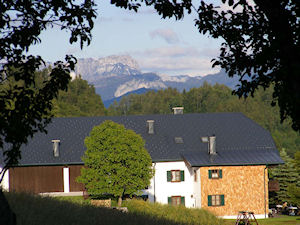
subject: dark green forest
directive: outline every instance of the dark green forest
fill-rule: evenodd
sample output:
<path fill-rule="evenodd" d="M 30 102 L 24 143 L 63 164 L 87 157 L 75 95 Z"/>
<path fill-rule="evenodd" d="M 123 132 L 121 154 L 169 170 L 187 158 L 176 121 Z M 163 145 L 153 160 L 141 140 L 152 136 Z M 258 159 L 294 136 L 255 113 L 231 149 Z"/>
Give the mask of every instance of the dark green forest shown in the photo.
<path fill-rule="evenodd" d="M 77 76 L 68 83 L 67 91 L 59 91 L 57 98 L 52 101 L 53 106 L 52 113 L 53 117 L 70 117 L 93 116 L 102 116 L 106 115 L 106 110 L 104 106 L 100 95 L 96 94 L 94 86 L 90 84 L 85 80 L 82 79 L 81 76 Z M 35 77 L 36 83 L 36 89 L 43 86 L 45 80 L 49 79 L 49 74 L 52 68 L 50 67 L 44 69 L 37 72 Z M 9 82 L 14 84 L 15 82 Z"/>
<path fill-rule="evenodd" d="M 53 100 L 53 115 L 56 117 L 69 117 L 92 116 L 102 116 L 106 114 L 106 110 L 103 104 L 101 97 L 97 93 L 96 95 L 95 89 L 93 85 L 89 85 L 87 81 L 77 77 L 69 83 L 67 92 L 63 91 L 60 91 L 57 99 Z"/>

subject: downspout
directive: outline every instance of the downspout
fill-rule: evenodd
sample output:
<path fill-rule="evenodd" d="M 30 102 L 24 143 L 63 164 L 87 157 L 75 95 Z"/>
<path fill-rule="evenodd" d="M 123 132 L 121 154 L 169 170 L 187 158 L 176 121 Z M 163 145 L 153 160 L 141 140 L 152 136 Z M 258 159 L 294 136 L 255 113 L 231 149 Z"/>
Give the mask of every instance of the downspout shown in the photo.
<path fill-rule="evenodd" d="M 265 217 L 266 219 L 266 180 L 265 173 L 266 175 L 267 164 L 264 169 L 264 205 Z"/>

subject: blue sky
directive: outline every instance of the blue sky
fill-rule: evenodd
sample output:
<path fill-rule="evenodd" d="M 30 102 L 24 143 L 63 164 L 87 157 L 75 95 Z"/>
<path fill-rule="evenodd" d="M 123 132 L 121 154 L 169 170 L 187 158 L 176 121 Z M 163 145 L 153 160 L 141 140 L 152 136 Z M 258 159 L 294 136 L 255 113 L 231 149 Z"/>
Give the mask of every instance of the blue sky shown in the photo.
<path fill-rule="evenodd" d="M 57 28 L 53 28 L 46 31 L 40 36 L 42 41 L 41 43 L 32 47 L 29 53 L 41 55 L 46 61 L 62 60 L 66 54 L 72 54 L 79 58 L 87 58 L 91 57 L 96 58 L 112 55 L 129 55 L 139 62 L 140 68 L 143 72 L 154 72 L 171 75 L 180 75 L 185 74 L 193 76 L 218 72 L 219 68 L 211 68 L 211 59 L 218 56 L 219 49 L 221 41 L 203 35 L 199 33 L 194 25 L 194 20 L 196 17 L 194 14 L 185 16 L 183 20 L 179 21 L 175 21 L 175 19 L 161 19 L 159 15 L 150 7 L 142 7 L 138 13 L 118 8 L 106 1 L 95 0 L 97 1 L 98 14 L 92 34 L 93 36 L 92 43 L 81 50 L 78 43 L 70 45 L 68 41 L 68 33 Z"/>

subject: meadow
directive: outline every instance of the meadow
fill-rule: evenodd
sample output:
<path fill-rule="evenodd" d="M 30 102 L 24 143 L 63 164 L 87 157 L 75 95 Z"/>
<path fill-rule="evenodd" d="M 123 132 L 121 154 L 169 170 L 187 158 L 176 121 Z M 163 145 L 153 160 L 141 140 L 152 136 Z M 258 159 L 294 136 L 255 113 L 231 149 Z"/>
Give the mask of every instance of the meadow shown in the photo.
<path fill-rule="evenodd" d="M 17 224 L 20 225 L 70 225 L 234 225 L 236 220 L 225 220 L 219 219 L 207 211 L 202 209 L 190 209 L 183 207 L 177 207 L 166 205 L 149 203 L 141 200 L 133 200 L 123 201 L 123 206 L 128 207 L 129 213 L 123 213 L 117 210 L 92 206 L 89 200 L 85 200 L 81 197 L 49 197 L 20 193 L 5 193 L 11 207 L 17 216 Z M 286 216 L 284 217 L 258 220 L 259 225 L 300 225 L 300 217 L 290 217 Z"/>
<path fill-rule="evenodd" d="M 10 193 L 5 193 L 13 211 L 16 213 L 18 225 L 89 225 L 193 225 L 223 225 L 224 221 L 216 217 L 212 214 L 202 209 L 192 210 L 182 207 L 174 207 L 166 205 L 154 204 L 150 204 L 140 200 L 124 201 L 124 206 L 128 207 L 130 213 L 123 213 L 113 209 L 92 206 L 88 200 L 83 200 L 82 197 L 70 198 L 65 197 L 61 198 L 47 197 L 22 193 Z"/>

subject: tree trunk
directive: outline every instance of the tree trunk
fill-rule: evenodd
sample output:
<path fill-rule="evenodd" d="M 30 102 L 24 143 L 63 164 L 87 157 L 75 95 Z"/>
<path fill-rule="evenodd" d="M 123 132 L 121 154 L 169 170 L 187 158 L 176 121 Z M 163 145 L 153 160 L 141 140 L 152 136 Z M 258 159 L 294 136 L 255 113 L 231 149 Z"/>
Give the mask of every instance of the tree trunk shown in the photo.
<path fill-rule="evenodd" d="M 16 225 L 16 216 L 14 212 L 10 209 L 7 199 L 6 199 L 4 194 L 0 186 L 0 224 L 7 225 Z"/>
<path fill-rule="evenodd" d="M 118 199 L 118 207 L 121 207 L 122 205 L 122 199 L 121 195 Z"/>

